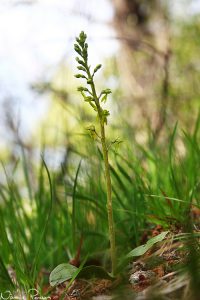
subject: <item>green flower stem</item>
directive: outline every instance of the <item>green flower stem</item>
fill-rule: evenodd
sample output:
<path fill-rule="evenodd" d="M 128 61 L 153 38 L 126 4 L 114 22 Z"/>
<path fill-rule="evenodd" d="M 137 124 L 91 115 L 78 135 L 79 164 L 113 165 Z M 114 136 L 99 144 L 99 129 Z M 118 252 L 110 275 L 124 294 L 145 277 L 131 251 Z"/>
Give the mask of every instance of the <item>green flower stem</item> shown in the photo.
<path fill-rule="evenodd" d="M 101 125 L 101 141 L 103 153 L 104 162 L 105 170 L 105 176 L 107 188 L 107 206 L 108 220 L 109 232 L 110 240 L 111 256 L 112 268 L 112 272 L 113 276 L 115 274 L 116 264 L 116 257 L 115 240 L 115 236 L 114 221 L 113 217 L 112 198 L 112 189 L 110 173 L 110 168 L 109 164 L 108 151 L 106 143 L 105 134 L 105 129 L 104 125 Z"/>
<path fill-rule="evenodd" d="M 105 103 L 107 99 L 108 94 L 112 93 L 110 89 L 106 89 L 102 90 L 99 97 L 97 95 L 95 84 L 93 79 L 96 72 L 101 68 L 100 64 L 96 66 L 92 74 L 91 74 L 89 65 L 88 64 L 88 45 L 86 42 L 87 35 L 83 32 L 81 32 L 74 45 L 74 50 L 78 53 L 79 57 L 76 58 L 78 65 L 77 69 L 85 74 L 80 73 L 75 75 L 76 78 L 81 78 L 86 80 L 88 85 L 90 86 L 91 90 L 86 87 L 82 86 L 78 87 L 78 91 L 80 91 L 84 99 L 84 101 L 88 102 L 97 114 L 99 122 L 100 128 L 100 135 L 97 134 L 94 126 L 90 127 L 90 130 L 92 135 L 95 133 L 101 142 L 103 155 L 104 164 L 107 195 L 107 207 L 108 219 L 109 233 L 111 256 L 112 270 L 112 274 L 115 275 L 116 265 L 116 259 L 115 238 L 115 234 L 113 214 L 112 199 L 112 190 L 109 161 L 108 150 L 105 131 L 105 124 L 107 124 L 107 118 L 109 115 L 109 111 L 105 110 L 101 105 L 102 102 Z"/>
<path fill-rule="evenodd" d="M 108 152 L 108 150 L 106 142 L 105 127 L 105 123 L 102 117 L 101 109 L 98 97 L 97 96 L 95 88 L 93 81 L 91 83 L 91 87 L 96 106 L 97 108 L 100 126 L 100 129 L 101 135 L 100 135 L 103 154 L 105 172 L 105 176 L 107 191 L 107 203 L 108 223 L 109 228 L 110 246 L 111 254 L 112 272 L 113 276 L 115 274 L 116 264 L 115 234 L 114 223 L 113 215 L 112 198 L 112 189 L 110 171 Z M 90 78 L 91 76 L 89 70 L 88 71 L 88 77 Z"/>

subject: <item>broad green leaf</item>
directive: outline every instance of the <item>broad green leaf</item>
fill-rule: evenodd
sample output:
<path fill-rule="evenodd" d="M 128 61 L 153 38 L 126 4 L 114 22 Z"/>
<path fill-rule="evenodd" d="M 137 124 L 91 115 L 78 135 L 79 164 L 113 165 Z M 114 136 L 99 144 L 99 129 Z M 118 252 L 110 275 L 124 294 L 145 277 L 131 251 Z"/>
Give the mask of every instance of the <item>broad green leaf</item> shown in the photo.
<path fill-rule="evenodd" d="M 127 258 L 132 257 L 140 256 L 147 252 L 155 243 L 160 242 L 163 240 L 168 233 L 170 231 L 166 231 L 154 237 L 147 241 L 147 243 L 136 248 L 129 252 L 126 256 Z"/>
<path fill-rule="evenodd" d="M 81 271 L 82 270 L 85 263 L 87 261 L 88 255 L 86 255 L 85 259 L 84 259 L 79 267 L 78 269 L 77 267 L 77 270 L 74 274 L 73 276 L 69 282 L 69 283 L 66 288 L 67 291 L 68 289 L 71 285 L 75 279 Z"/>
<path fill-rule="evenodd" d="M 78 268 L 72 265 L 67 263 L 64 263 L 59 265 L 51 272 L 49 280 L 51 286 L 55 286 L 63 282 L 72 278 L 78 269 Z"/>
<path fill-rule="evenodd" d="M 80 272 L 77 277 L 80 278 L 88 279 L 95 278 L 108 279 L 112 280 L 113 278 L 105 269 L 99 266 L 91 265 L 92 266 L 87 266 L 83 268 Z"/>

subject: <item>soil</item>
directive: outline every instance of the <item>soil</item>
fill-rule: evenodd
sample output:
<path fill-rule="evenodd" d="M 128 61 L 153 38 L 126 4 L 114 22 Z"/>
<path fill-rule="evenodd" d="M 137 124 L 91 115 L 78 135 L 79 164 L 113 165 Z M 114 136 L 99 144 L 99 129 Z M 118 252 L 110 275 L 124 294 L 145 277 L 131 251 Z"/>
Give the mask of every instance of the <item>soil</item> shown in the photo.
<path fill-rule="evenodd" d="M 200 299 L 192 295 L 190 291 L 190 282 L 189 277 L 186 273 L 182 274 L 179 273 L 180 265 L 184 266 L 188 264 L 189 258 L 189 253 L 188 249 L 182 241 L 174 242 L 172 240 L 172 233 L 170 239 L 169 237 L 164 241 L 153 247 L 137 260 L 130 264 L 126 272 L 125 280 L 119 279 L 113 282 L 105 279 L 94 279 L 90 280 L 76 279 L 68 290 L 66 292 L 66 287 L 68 282 L 60 285 L 53 290 L 51 294 L 51 300 L 57 300 L 61 299 L 66 300 L 76 300 L 87 299 L 96 300 L 135 299 L 139 300 L 164 299 L 183 299 L 187 300 L 192 299 L 198 300 Z M 151 232 L 151 236 L 155 236 L 163 231 L 162 226 L 158 226 Z M 176 229 L 176 233 L 181 231 Z"/>

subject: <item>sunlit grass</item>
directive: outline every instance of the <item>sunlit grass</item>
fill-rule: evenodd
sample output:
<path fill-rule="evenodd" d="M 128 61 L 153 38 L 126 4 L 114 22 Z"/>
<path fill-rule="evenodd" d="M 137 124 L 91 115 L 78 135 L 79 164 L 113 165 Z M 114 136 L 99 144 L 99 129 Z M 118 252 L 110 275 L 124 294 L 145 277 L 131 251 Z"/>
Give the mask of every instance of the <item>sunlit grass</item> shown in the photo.
<path fill-rule="evenodd" d="M 41 287 L 48 282 L 48 272 L 60 263 L 67 262 L 75 256 L 82 237 L 83 241 L 81 256 L 81 260 L 88 254 L 91 259 L 95 258 L 101 265 L 108 266 L 110 262 L 108 253 L 109 243 L 106 208 L 106 192 L 102 172 L 103 165 L 101 150 L 95 150 L 96 146 L 91 144 L 93 154 L 87 158 L 81 158 L 76 154 L 75 167 L 70 170 L 66 177 L 64 170 L 65 166 L 55 171 L 50 171 L 42 159 L 39 168 L 35 168 L 34 173 L 34 185 L 29 174 L 28 162 L 24 153 L 13 174 L 8 176 L 4 165 L 4 172 L 8 183 L 1 184 L 0 195 L 0 255 L 2 263 L 0 281 L 0 286 L 5 285 L 3 264 L 7 269 L 15 272 L 15 281 L 21 289 L 28 289 L 36 284 Z M 192 215 L 192 208 L 199 208 L 200 178 L 199 170 L 200 166 L 200 146 L 198 142 L 199 131 L 198 127 L 193 134 L 183 133 L 179 135 L 176 128 L 169 138 L 168 148 L 163 151 L 158 145 L 151 149 L 147 146 L 135 145 L 135 153 L 131 154 L 130 150 L 123 147 L 123 153 L 113 151 L 111 157 L 111 173 L 113 189 L 114 217 L 116 221 L 116 241 L 118 257 L 123 257 L 127 252 L 140 244 L 142 236 L 157 224 L 161 224 L 164 229 L 184 228 Z M 181 156 L 175 146 L 177 139 L 182 139 L 186 153 Z M 19 180 L 16 170 L 22 169 L 25 178 L 23 186 L 21 179 Z M 82 159 L 82 164 L 77 164 Z"/>

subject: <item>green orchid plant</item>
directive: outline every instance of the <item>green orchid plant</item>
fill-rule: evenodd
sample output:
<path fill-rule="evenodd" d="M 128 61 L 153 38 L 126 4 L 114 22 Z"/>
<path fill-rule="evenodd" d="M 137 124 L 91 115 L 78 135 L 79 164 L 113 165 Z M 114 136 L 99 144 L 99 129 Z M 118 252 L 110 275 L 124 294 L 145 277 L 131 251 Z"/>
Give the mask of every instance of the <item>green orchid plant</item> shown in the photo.
<path fill-rule="evenodd" d="M 112 188 L 110 171 L 109 158 L 109 146 L 106 137 L 106 131 L 107 119 L 110 114 L 109 111 L 103 108 L 103 104 L 106 103 L 108 95 L 111 93 L 111 89 L 105 89 L 100 92 L 100 94 L 97 93 L 96 86 L 94 81 L 94 77 L 96 73 L 102 66 L 101 64 L 97 65 L 92 71 L 88 63 L 88 44 L 86 43 L 87 35 L 82 31 L 76 39 L 76 43 L 74 44 L 74 48 L 78 56 L 76 60 L 78 64 L 77 69 L 82 72 L 74 76 L 77 78 L 85 79 L 87 86 L 79 86 L 78 90 L 81 94 L 83 98 L 92 108 L 95 112 L 97 116 L 99 127 L 99 134 L 93 124 L 87 128 L 92 136 L 99 140 L 101 144 L 103 156 L 105 175 L 106 186 L 107 194 L 107 208 L 108 220 L 109 232 L 110 248 L 112 268 L 112 274 L 115 275 L 116 265 L 116 257 L 115 234 L 114 221 L 113 217 L 112 194 Z"/>
<path fill-rule="evenodd" d="M 162 241 L 168 233 L 168 231 L 162 233 L 155 237 L 147 241 L 147 243 L 134 249 L 125 256 L 121 257 L 116 262 L 115 232 L 113 215 L 112 194 L 112 189 L 109 159 L 109 150 L 111 145 L 115 143 L 119 143 L 117 140 L 109 144 L 106 135 L 106 131 L 107 119 L 110 112 L 103 107 L 111 90 L 109 89 L 104 89 L 98 95 L 96 88 L 94 77 L 96 73 L 101 67 L 101 65 L 97 65 L 92 71 L 88 63 L 88 45 L 86 42 L 87 37 L 85 33 L 81 32 L 75 43 L 74 48 L 78 55 L 76 59 L 78 63 L 77 69 L 82 72 L 77 74 L 74 77 L 84 79 L 87 85 L 78 87 L 78 90 L 81 94 L 85 102 L 88 102 L 96 114 L 98 122 L 98 130 L 94 125 L 90 125 L 87 129 L 92 137 L 100 142 L 102 150 L 104 166 L 107 195 L 107 210 L 109 231 L 110 249 L 112 269 L 111 275 L 101 267 L 97 266 L 84 266 L 87 259 L 87 255 L 79 267 L 74 266 L 71 262 L 58 265 L 51 273 L 49 279 L 50 285 L 54 287 L 68 280 L 68 284 L 64 291 L 66 291 L 72 283 L 75 278 L 98 278 L 103 278 L 113 280 L 118 279 L 121 272 L 128 263 L 129 260 L 142 255 L 157 243 Z"/>

